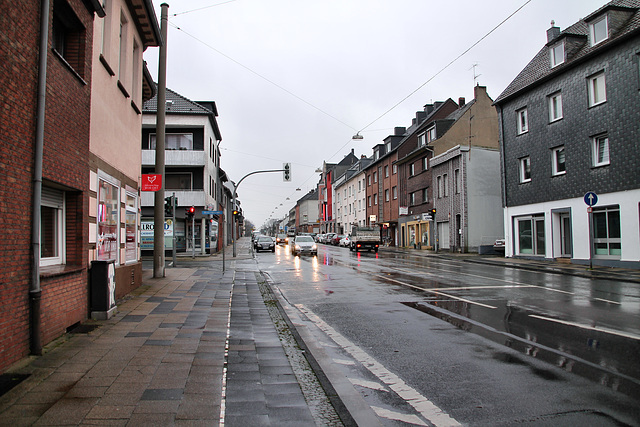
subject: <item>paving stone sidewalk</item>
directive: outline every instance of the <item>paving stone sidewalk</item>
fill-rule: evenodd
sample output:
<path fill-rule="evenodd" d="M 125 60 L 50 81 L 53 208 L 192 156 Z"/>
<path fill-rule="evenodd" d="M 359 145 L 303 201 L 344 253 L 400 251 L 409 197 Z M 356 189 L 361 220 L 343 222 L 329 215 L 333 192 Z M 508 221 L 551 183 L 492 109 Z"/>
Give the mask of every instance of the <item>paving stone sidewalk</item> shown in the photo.
<path fill-rule="evenodd" d="M 31 374 L 28 378 L 0 398 L 0 425 L 24 426 L 83 425 L 144 426 L 216 426 L 292 426 L 341 425 L 339 420 L 324 413 L 319 419 L 317 408 L 327 408 L 315 402 L 307 402 L 260 291 L 259 274 L 254 260 L 231 261 L 224 275 L 221 268 L 167 268 L 165 278 L 153 279 L 146 270 L 142 286 L 120 302 L 118 315 L 106 321 L 87 321 L 84 332 L 69 334 L 48 347 L 46 353 L 17 368 L 17 372 Z"/>

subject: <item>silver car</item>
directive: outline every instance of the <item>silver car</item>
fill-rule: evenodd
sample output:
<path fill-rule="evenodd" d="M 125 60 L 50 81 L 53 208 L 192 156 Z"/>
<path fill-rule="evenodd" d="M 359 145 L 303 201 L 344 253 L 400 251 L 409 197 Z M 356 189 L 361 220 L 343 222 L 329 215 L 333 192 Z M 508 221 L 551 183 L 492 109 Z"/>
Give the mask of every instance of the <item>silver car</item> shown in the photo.
<path fill-rule="evenodd" d="M 308 253 L 312 255 L 317 255 L 317 245 L 314 240 L 311 236 L 297 236 L 294 241 L 292 248 L 292 254 L 296 256 L 301 254 Z"/>

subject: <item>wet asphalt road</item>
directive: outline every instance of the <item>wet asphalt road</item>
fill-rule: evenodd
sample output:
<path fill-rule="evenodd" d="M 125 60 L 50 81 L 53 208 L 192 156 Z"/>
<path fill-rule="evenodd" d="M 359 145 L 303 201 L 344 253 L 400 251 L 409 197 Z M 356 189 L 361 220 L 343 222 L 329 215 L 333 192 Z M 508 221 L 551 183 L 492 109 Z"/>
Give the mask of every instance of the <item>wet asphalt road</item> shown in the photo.
<path fill-rule="evenodd" d="M 265 252 L 256 255 L 260 268 L 293 306 L 316 326 L 318 340 L 323 342 L 326 352 L 375 412 L 383 425 L 512 425 L 516 423 L 531 425 L 640 425 L 640 292 L 637 285 L 467 263 L 461 260 L 388 252 L 355 254 L 347 249 L 320 245 L 318 257 L 293 257 L 287 247 L 278 247 L 276 253 Z"/>

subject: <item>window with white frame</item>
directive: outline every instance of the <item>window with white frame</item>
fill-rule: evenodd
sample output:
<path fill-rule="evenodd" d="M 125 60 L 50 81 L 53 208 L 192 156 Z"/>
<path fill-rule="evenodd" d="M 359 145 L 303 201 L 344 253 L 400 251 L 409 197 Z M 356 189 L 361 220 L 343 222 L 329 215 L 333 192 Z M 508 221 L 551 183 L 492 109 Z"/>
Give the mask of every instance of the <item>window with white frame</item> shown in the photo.
<path fill-rule="evenodd" d="M 378 182 L 377 173 L 378 172 L 373 172 L 373 182 L 376 183 Z"/>
<path fill-rule="evenodd" d="M 443 181 L 444 197 L 448 197 L 449 196 L 448 185 L 448 174 L 443 174 Z"/>
<path fill-rule="evenodd" d="M 442 198 L 443 194 L 442 183 L 442 176 L 438 176 L 436 180 L 437 184 L 437 196 L 438 198 Z"/>
<path fill-rule="evenodd" d="M 395 186 L 393 187 L 392 188 L 392 196 L 395 201 L 397 198 L 397 187 Z"/>
<path fill-rule="evenodd" d="M 527 110 L 528 109 L 524 108 L 517 111 L 516 110 L 517 122 L 517 132 L 518 134 L 522 134 L 528 132 L 529 128 L 528 123 L 528 117 Z"/>
<path fill-rule="evenodd" d="M 552 171 L 553 175 L 561 175 L 566 173 L 565 158 L 565 147 L 563 146 L 552 149 Z"/>
<path fill-rule="evenodd" d="M 590 24 L 590 36 L 591 46 L 598 44 L 608 38 L 608 24 L 607 15 L 604 16 Z"/>
<path fill-rule="evenodd" d="M 389 202 L 390 198 L 389 200 L 389 189 L 385 189 L 385 201 L 388 202 Z"/>
<path fill-rule="evenodd" d="M 426 157 L 425 156 L 422 160 L 422 167 L 423 171 L 429 170 L 428 169 L 428 158 Z"/>
<path fill-rule="evenodd" d="M 389 177 L 389 170 L 388 165 L 385 165 L 384 169 L 385 177 Z"/>
<path fill-rule="evenodd" d="M 551 66 L 552 68 L 565 62 L 565 58 L 564 51 L 564 40 L 561 41 L 550 48 L 551 62 Z"/>
<path fill-rule="evenodd" d="M 378 205 L 378 197 L 377 193 L 373 195 L 373 201 L 374 205 Z"/>
<path fill-rule="evenodd" d="M 165 150 L 193 150 L 193 133 L 171 133 L 165 135 Z M 156 145 L 156 134 L 150 134 L 150 149 L 155 151 Z"/>
<path fill-rule="evenodd" d="M 592 163 L 594 167 L 602 166 L 610 164 L 609 149 L 609 141 L 607 135 L 601 135 L 593 138 L 592 141 Z"/>
<path fill-rule="evenodd" d="M 421 133 L 423 134 L 418 135 L 418 146 L 420 147 L 425 145 L 426 143 L 426 133 Z"/>
<path fill-rule="evenodd" d="M 120 208 L 119 187 L 119 183 L 115 184 L 103 178 L 99 178 L 98 193 L 97 228 L 97 237 L 96 244 L 98 260 L 118 260 L 119 215 Z"/>
<path fill-rule="evenodd" d="M 416 204 L 415 201 L 415 192 L 414 194 L 413 192 L 409 194 L 409 204 L 410 206 L 414 206 Z"/>
<path fill-rule="evenodd" d="M 519 171 L 520 183 L 530 182 L 531 180 L 531 168 L 530 157 L 527 156 L 519 159 Z"/>
<path fill-rule="evenodd" d="M 620 216 L 620 210 L 618 205 L 609 207 L 599 208 L 593 208 L 593 236 L 594 254 L 597 257 L 612 258 L 619 258 L 621 254 L 621 239 Z"/>
<path fill-rule="evenodd" d="M 433 126 L 427 130 L 427 142 L 430 142 L 435 140 L 436 139 L 437 139 L 436 127 L 435 125 Z"/>
<path fill-rule="evenodd" d="M 415 166 L 412 162 L 409 166 L 409 176 L 412 177 L 415 175 Z"/>
<path fill-rule="evenodd" d="M 40 233 L 40 266 L 64 264 L 64 242 L 65 238 L 64 229 L 64 192 L 54 189 L 46 187 L 42 187 L 41 208 Z"/>
<path fill-rule="evenodd" d="M 125 231 L 126 235 L 125 252 L 126 262 L 135 262 L 138 258 L 137 243 L 138 245 L 137 236 L 137 214 L 138 208 L 137 203 L 138 199 L 136 194 L 126 191 L 126 198 L 125 221 Z"/>
<path fill-rule="evenodd" d="M 397 165 L 394 164 L 392 167 L 392 174 L 396 174 L 397 172 Z"/>
<path fill-rule="evenodd" d="M 372 197 L 370 196 L 368 196 L 368 206 L 371 207 L 372 205 Z"/>
<path fill-rule="evenodd" d="M 428 201 L 428 188 L 424 188 L 422 191 L 422 199 L 423 203 L 427 203 Z"/>
<path fill-rule="evenodd" d="M 562 104 L 562 97 L 561 92 L 556 92 L 548 97 L 549 109 L 549 121 L 552 122 L 559 120 L 563 117 Z"/>
<path fill-rule="evenodd" d="M 588 78 L 588 93 L 589 107 L 595 106 L 605 102 L 606 100 L 606 86 L 605 75 L 603 71 Z"/>
<path fill-rule="evenodd" d="M 455 194 L 459 194 L 461 190 L 461 182 L 460 169 L 455 169 L 454 172 L 454 187 Z"/>

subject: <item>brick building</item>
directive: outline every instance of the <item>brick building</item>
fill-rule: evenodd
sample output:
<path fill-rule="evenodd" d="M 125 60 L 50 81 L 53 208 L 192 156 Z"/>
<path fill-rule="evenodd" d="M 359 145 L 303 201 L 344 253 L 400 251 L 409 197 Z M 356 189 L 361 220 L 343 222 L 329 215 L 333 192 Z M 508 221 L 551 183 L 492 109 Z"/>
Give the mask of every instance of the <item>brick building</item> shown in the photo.
<path fill-rule="evenodd" d="M 0 261 L 0 371 L 4 371 L 11 365 L 30 353 L 39 354 L 42 346 L 64 333 L 69 328 L 88 317 L 88 228 L 89 156 L 93 28 L 95 19 L 105 14 L 98 2 L 75 0 L 53 0 L 48 10 L 40 11 L 40 2 L 18 0 L 0 3 L 0 23 L 3 29 L 0 39 L 0 81 L 3 87 L 0 103 L 3 107 L 0 119 L 0 225 L 3 231 L 0 242 L 5 254 Z M 46 43 L 46 49 L 39 49 L 41 37 Z"/>
<path fill-rule="evenodd" d="M 553 25 L 547 32 L 547 43 L 494 102 L 499 109 L 503 205 L 507 257 L 515 256 L 554 259 L 563 258 L 575 263 L 640 267 L 640 151 L 637 144 L 640 139 L 640 0 L 614 0 L 563 31 Z M 584 196 L 589 192 L 596 193 L 597 200 L 592 213 L 588 212 Z"/>

